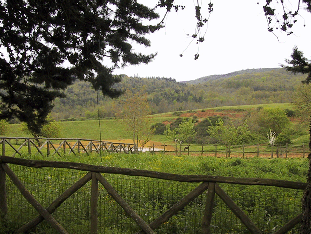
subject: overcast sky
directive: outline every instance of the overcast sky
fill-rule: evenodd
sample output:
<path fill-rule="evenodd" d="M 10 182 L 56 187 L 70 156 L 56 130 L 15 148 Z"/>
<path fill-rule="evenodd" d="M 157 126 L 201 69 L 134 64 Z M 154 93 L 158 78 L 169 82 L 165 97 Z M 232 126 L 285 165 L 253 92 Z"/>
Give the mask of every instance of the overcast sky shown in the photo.
<path fill-rule="evenodd" d="M 293 35 L 287 36 L 277 31 L 277 37 L 267 31 L 267 23 L 262 8 L 262 1 L 256 0 L 213 0 L 214 6 L 214 11 L 211 16 L 208 25 L 205 41 L 198 47 L 194 42 L 187 48 L 191 38 L 187 34 L 193 35 L 195 24 L 193 10 L 195 0 L 179 0 L 180 3 L 186 5 L 186 10 L 175 13 L 170 13 L 166 21 L 166 26 L 158 32 L 150 36 L 151 43 L 151 47 L 147 48 L 137 48 L 137 50 L 145 53 L 154 52 L 158 53 L 157 57 L 147 65 L 142 65 L 132 66 L 116 70 L 115 74 L 125 74 L 129 76 L 150 77 L 170 77 L 180 81 L 184 81 L 193 80 L 204 76 L 216 74 L 224 74 L 240 70 L 256 68 L 269 68 L 280 67 L 280 64 L 285 64 L 285 59 L 290 57 L 293 47 L 296 46 L 303 51 L 307 58 L 311 58 L 311 14 L 301 10 L 302 17 L 298 17 L 298 22 L 295 26 Z M 203 8 L 207 9 L 208 0 L 202 0 L 203 4 Z M 194 60 L 194 55 L 199 50 L 200 56 L 198 60 Z M 291 9 L 295 10 L 297 6 L 293 5 Z M 178 56 L 183 53 L 183 57 Z"/>

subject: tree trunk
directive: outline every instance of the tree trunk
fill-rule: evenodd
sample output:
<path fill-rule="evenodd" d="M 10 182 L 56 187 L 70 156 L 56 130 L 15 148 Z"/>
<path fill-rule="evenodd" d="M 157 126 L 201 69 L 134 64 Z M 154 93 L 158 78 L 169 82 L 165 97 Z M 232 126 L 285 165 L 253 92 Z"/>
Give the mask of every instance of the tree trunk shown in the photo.
<path fill-rule="evenodd" d="M 310 136 L 309 149 L 308 160 L 309 158 L 309 168 L 307 176 L 307 183 L 308 183 L 304 193 L 304 195 L 302 203 L 302 215 L 303 213 L 302 220 L 301 233 L 304 234 L 310 234 L 311 232 L 311 123 L 310 121 L 309 132 Z"/>

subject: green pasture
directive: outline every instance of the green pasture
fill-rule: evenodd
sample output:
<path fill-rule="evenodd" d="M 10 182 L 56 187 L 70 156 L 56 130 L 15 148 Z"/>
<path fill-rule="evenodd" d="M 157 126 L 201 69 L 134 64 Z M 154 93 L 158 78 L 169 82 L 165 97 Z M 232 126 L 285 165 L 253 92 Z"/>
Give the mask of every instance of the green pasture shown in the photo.
<path fill-rule="evenodd" d="M 75 162 L 97 165 L 140 169 L 187 175 L 191 174 L 200 175 L 200 174 L 251 178 L 266 178 L 305 182 L 308 169 L 308 159 L 244 159 L 185 156 L 181 157 L 147 153 L 139 154 L 124 154 L 106 153 L 101 155 L 96 154 L 86 155 L 65 155 L 46 158 L 39 155 L 23 155 L 22 158 Z M 277 230 L 288 221 L 298 215 L 301 211 L 301 199 L 304 191 L 299 190 L 260 186 L 250 186 L 226 184 L 219 185 L 230 196 L 264 233 L 271 233 L 271 230 Z M 149 178 L 106 174 L 102 174 L 120 194 L 146 222 L 150 223 L 198 185 L 198 183 L 185 183 L 153 179 Z M 83 176 L 86 172 L 64 169 L 42 168 L 31 168 L 9 165 L 22 181 L 26 187 L 43 206 L 47 206 L 67 188 Z M 90 207 L 90 183 L 88 183 L 59 207 L 53 216 L 71 233 L 89 233 Z M 98 216 L 99 233 L 135 233 L 139 230 L 136 225 L 124 212 L 109 195 L 101 185 L 99 185 L 99 197 Z M 201 233 L 201 223 L 206 197 L 204 193 L 155 231 L 164 234 L 177 233 Z M 23 199 L 12 183 L 8 179 L 8 214 L 7 219 L 0 222 L 0 233 L 9 233 L 36 215 L 36 211 Z M 216 195 L 212 223 L 212 233 L 249 233 L 245 227 L 232 213 Z M 51 233 L 55 231 L 44 221 L 31 233 Z M 291 233 L 298 233 L 298 227 Z"/>

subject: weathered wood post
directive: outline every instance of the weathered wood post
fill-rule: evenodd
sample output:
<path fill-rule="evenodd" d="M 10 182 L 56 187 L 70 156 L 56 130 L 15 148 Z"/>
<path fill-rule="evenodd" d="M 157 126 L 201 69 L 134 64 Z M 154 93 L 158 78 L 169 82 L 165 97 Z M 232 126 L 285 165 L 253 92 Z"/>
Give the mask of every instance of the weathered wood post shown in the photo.
<path fill-rule="evenodd" d="M 153 142 L 153 155 L 155 153 L 155 149 L 154 144 Z"/>
<path fill-rule="evenodd" d="M 92 149 L 93 141 L 91 139 L 89 146 L 89 152 L 92 153 Z"/>
<path fill-rule="evenodd" d="M 98 228 L 98 214 L 97 210 L 98 196 L 98 181 L 96 177 L 96 173 L 94 172 L 92 172 L 92 176 L 91 193 L 91 202 L 90 200 L 91 212 L 90 216 L 91 222 L 91 234 L 97 234 Z"/>
<path fill-rule="evenodd" d="M 50 143 L 48 139 L 47 141 L 47 156 L 51 155 L 50 154 Z"/>
<path fill-rule="evenodd" d="M 64 140 L 63 143 L 63 149 L 65 155 L 66 152 L 66 140 Z"/>
<path fill-rule="evenodd" d="M 5 153 L 5 140 L 3 137 L 2 142 L 2 156 L 6 156 Z"/>
<path fill-rule="evenodd" d="M 209 183 L 208 188 L 207 194 L 205 207 L 204 214 L 202 222 L 202 233 L 204 234 L 208 234 L 212 233 L 210 229 L 210 227 L 213 211 L 213 206 L 215 194 L 215 183 Z"/>
<path fill-rule="evenodd" d="M 203 148 L 203 144 L 202 142 L 201 155 L 202 156 L 204 151 Z"/>
<path fill-rule="evenodd" d="M 0 217 L 2 221 L 5 217 L 7 213 L 8 209 L 7 205 L 6 190 L 6 174 L 2 166 L 1 159 L 0 160 Z"/>
<path fill-rule="evenodd" d="M 243 156 L 243 160 L 245 157 L 245 147 L 243 142 L 242 148 Z"/>
<path fill-rule="evenodd" d="M 28 154 L 31 154 L 31 141 L 29 137 L 28 140 Z"/>

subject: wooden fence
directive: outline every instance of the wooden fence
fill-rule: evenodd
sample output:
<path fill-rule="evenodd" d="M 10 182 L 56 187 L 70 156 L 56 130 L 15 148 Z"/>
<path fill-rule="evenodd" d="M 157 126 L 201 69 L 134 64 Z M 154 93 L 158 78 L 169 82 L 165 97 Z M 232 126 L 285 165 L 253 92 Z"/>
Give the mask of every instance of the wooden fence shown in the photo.
<path fill-rule="evenodd" d="M 87 139 L 65 138 L 35 138 L 13 137 L 2 137 L 0 140 L 0 144 L 2 148 L 2 156 L 10 156 L 14 157 L 16 154 L 20 155 L 23 153 L 29 153 L 27 154 L 35 153 L 43 155 L 51 156 L 56 154 L 59 155 L 69 153 L 75 154 L 84 153 L 88 154 L 94 152 L 99 153 L 104 151 L 109 152 L 116 152 L 133 153 L 136 149 L 134 144 L 126 143 L 120 143 L 105 141 L 93 140 Z"/>
<path fill-rule="evenodd" d="M 149 151 L 153 153 L 160 152 L 168 153 L 170 152 L 180 156 L 185 154 L 190 155 L 201 155 L 219 157 L 230 157 L 249 158 L 253 157 L 274 158 L 291 158 L 296 157 L 305 158 L 308 153 L 308 148 L 304 144 L 297 146 L 292 146 L 287 144 L 283 146 L 272 146 L 259 144 L 255 145 L 227 145 L 229 146 L 213 144 L 215 145 L 205 145 L 197 146 L 199 145 L 179 144 L 175 144 L 175 151 L 169 150 L 165 150 L 167 145 L 161 145 L 164 150 L 160 151 L 156 151 L 152 150 L 157 146 L 150 147 Z"/>
<path fill-rule="evenodd" d="M 40 138 L 8 137 L 0 137 L 0 143 L 1 151 L 3 156 L 9 156 L 13 157 L 18 154 L 26 153 L 30 154 L 32 153 L 50 156 L 65 154 L 75 154 L 84 153 L 89 154 L 93 152 L 99 153 L 103 152 L 130 153 L 138 152 L 139 148 L 133 144 L 127 143 L 105 141 L 85 139 L 69 138 Z M 242 158 L 255 157 L 275 158 L 301 157 L 303 158 L 307 156 L 308 148 L 304 145 L 294 147 L 289 145 L 283 146 L 251 145 L 235 145 L 231 146 L 211 145 L 201 145 L 201 146 L 185 144 L 171 145 L 162 144 L 158 145 L 153 145 L 144 150 L 153 153 L 163 152 L 161 153 L 173 153 L 177 155 L 181 155 L 185 154 L 190 155 L 200 155 L 220 157 L 238 157 Z"/>
<path fill-rule="evenodd" d="M 211 233 L 211 221 L 213 214 L 213 206 L 216 193 L 228 207 L 241 221 L 251 233 L 262 233 L 253 222 L 219 185 L 221 183 L 248 185 L 272 186 L 302 190 L 306 188 L 306 183 L 267 179 L 238 178 L 202 175 L 181 175 L 133 169 L 99 166 L 89 165 L 80 163 L 60 162 L 37 160 L 30 160 L 1 156 L 0 159 L 0 208 L 2 217 L 6 216 L 8 211 L 7 206 L 6 176 L 8 176 L 26 199 L 37 211 L 39 215 L 18 229 L 15 233 L 22 233 L 26 232 L 40 223 L 45 220 L 59 233 L 68 233 L 64 228 L 52 215 L 55 210 L 68 198 L 89 181 L 91 181 L 90 204 L 90 233 L 94 234 L 98 232 L 98 206 L 99 192 L 98 183 L 102 184 L 103 186 L 111 196 L 137 224 L 144 233 L 155 233 L 155 230 L 175 215 L 203 192 L 207 191 L 205 206 L 202 222 L 202 233 Z M 119 174 L 123 175 L 145 177 L 191 183 L 200 183 L 200 185 L 176 203 L 164 213 L 150 223 L 148 223 L 138 215 L 105 178 L 101 173 Z M 25 187 L 16 174 L 10 169 L 9 164 L 19 165 L 28 167 L 41 168 L 47 167 L 54 168 L 65 168 L 84 171 L 88 172 L 85 176 L 70 187 L 51 203 L 48 207 L 44 208 Z M 287 233 L 296 225 L 301 222 L 302 215 L 300 214 L 288 222 L 274 233 Z"/>

